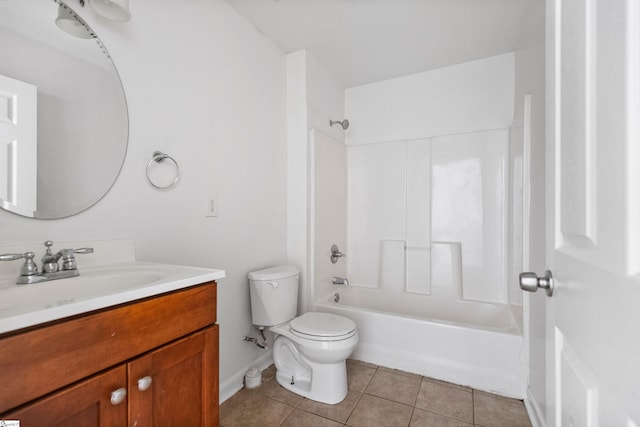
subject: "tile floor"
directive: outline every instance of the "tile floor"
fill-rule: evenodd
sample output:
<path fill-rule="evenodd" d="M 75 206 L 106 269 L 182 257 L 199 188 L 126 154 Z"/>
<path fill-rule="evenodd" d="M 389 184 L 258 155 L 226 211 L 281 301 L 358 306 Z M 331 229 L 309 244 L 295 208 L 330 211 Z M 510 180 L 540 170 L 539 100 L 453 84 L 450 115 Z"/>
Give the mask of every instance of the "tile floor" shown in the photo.
<path fill-rule="evenodd" d="M 263 385 L 253 389 L 243 389 L 222 404 L 220 410 L 220 425 L 224 427 L 248 427 L 252 426 L 269 427 L 336 427 L 343 426 L 360 427 L 395 426 L 424 427 L 428 426 L 447 427 L 510 427 L 531 426 L 523 402 L 405 372 L 353 360 L 347 360 L 349 391 L 344 401 L 335 405 L 321 404 L 294 394 L 278 385 L 274 378 L 275 369 L 272 365 L 262 373 Z"/>

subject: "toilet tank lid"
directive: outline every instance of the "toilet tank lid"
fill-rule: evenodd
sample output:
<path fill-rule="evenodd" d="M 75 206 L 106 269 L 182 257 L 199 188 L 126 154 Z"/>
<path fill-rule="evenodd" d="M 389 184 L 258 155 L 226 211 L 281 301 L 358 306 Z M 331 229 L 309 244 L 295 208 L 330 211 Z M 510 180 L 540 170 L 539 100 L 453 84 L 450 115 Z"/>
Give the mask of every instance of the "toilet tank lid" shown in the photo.
<path fill-rule="evenodd" d="M 275 280 L 282 279 L 297 275 L 299 274 L 299 270 L 297 267 L 290 265 L 282 265 L 256 271 L 248 273 L 248 278 L 251 280 Z"/>

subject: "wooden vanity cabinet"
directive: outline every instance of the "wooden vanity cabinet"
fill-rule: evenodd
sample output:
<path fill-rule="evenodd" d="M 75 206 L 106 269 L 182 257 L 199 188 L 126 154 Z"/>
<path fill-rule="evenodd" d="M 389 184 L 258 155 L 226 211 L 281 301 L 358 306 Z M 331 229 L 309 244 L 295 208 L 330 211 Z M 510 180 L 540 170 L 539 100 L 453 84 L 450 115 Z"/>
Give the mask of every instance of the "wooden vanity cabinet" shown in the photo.
<path fill-rule="evenodd" d="M 206 284 L 82 316 L 0 339 L 0 412 L 0 419 L 16 419 L 21 421 L 21 427 L 38 426 L 217 426 L 219 417 L 218 402 L 218 352 L 219 328 L 216 324 L 216 284 L 212 282 Z M 21 382 L 25 386 L 18 392 L 20 401 L 9 397 L 12 387 L 20 387 Z M 59 375 L 60 368 L 74 375 Z M 19 350 L 12 359 L 6 352 Z M 52 347 L 56 339 L 64 342 Z M 76 380 L 78 370 L 83 377 Z"/>

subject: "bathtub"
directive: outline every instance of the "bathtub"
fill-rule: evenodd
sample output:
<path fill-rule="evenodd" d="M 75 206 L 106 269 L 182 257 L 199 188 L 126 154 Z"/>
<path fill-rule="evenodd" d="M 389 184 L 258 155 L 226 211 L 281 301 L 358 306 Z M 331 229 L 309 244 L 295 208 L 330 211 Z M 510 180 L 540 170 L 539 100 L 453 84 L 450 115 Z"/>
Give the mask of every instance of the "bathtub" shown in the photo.
<path fill-rule="evenodd" d="M 368 288 L 352 286 L 339 288 L 315 302 L 314 310 L 342 315 L 355 321 L 360 339 L 352 358 L 388 367 L 399 369 L 442 380 L 519 399 L 525 398 L 527 377 L 526 356 L 521 324 L 522 315 L 507 305 L 471 301 L 436 299 L 427 295 L 391 292 Z M 337 293 L 339 301 L 335 302 Z"/>

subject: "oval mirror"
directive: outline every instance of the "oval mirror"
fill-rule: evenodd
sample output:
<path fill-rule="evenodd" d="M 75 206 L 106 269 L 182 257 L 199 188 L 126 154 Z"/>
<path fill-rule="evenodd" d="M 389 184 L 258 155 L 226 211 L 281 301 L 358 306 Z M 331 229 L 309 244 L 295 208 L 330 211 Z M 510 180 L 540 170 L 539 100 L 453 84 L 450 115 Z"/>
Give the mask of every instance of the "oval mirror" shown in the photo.
<path fill-rule="evenodd" d="M 123 88 L 115 66 L 103 45 L 92 30 L 61 0 L 0 0 L 0 204 L 3 209 L 31 218 L 50 219 L 67 217 L 88 209 L 101 199 L 113 185 L 122 167 L 128 143 L 128 114 Z"/>

